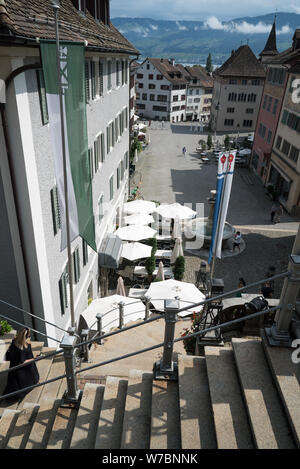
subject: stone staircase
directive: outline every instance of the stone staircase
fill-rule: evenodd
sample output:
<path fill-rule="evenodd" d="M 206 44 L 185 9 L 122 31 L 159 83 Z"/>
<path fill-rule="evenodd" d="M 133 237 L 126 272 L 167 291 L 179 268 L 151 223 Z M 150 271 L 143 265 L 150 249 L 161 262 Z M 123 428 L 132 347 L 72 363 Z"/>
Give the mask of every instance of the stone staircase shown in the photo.
<path fill-rule="evenodd" d="M 57 381 L 33 390 L 19 404 L 12 407 L 5 407 L 1 400 L 0 439 L 0 449 L 116 449 L 281 449 L 300 448 L 300 367 L 291 362 L 292 349 L 269 348 L 262 332 L 262 337 L 239 339 L 235 338 L 223 347 L 205 347 L 205 356 L 189 356 L 178 353 L 178 382 L 153 380 L 152 370 L 130 369 L 126 376 L 107 376 L 103 384 L 86 382 L 82 391 L 79 408 L 68 408 L 59 406 L 66 384 L 65 380 Z M 41 381 L 64 374 L 64 363 L 61 355 L 38 362 Z M 40 343 L 33 343 L 34 353 L 50 351 Z M 135 363 L 139 366 L 139 356 Z"/>

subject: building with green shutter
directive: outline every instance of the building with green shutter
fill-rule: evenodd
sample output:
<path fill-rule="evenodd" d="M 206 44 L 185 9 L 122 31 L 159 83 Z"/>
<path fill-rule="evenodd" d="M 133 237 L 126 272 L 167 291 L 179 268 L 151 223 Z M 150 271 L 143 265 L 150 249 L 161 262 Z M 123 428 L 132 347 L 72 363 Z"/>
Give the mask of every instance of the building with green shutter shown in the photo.
<path fill-rule="evenodd" d="M 34 328 L 52 337 L 61 338 L 59 330 L 21 311 L 27 311 L 64 329 L 70 326 L 67 250 L 61 248 L 62 217 L 55 174 L 43 69 L 41 64 L 40 47 L 42 40 L 55 40 L 54 15 L 51 0 L 41 1 L 37 0 L 1 0 L 0 5 L 0 218 L 1 225 L 0 244 L 1 261 L 0 272 L 0 291 L 0 310 L 11 318 Z M 137 57 L 138 51 L 116 29 L 110 22 L 109 0 L 62 0 L 59 12 L 59 32 L 61 40 L 84 44 L 85 60 L 84 64 L 87 137 L 87 149 L 86 156 L 91 180 L 96 252 L 79 236 L 71 243 L 74 301 L 76 322 L 91 300 L 103 294 L 100 284 L 101 270 L 98 259 L 101 246 L 109 234 L 113 232 L 120 220 L 123 204 L 128 199 L 129 157 L 129 65 L 132 57 Z"/>

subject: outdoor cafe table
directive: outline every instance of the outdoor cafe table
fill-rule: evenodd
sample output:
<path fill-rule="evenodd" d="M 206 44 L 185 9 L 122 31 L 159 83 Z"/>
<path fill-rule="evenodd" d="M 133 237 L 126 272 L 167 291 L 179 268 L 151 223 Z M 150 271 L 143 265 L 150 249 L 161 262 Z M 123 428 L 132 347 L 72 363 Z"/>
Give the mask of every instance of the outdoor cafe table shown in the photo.
<path fill-rule="evenodd" d="M 155 257 L 160 258 L 171 258 L 172 254 L 172 250 L 157 250 L 155 253 Z"/>
<path fill-rule="evenodd" d="M 134 270 L 134 275 L 141 276 L 147 276 L 148 274 L 146 268 L 143 266 L 136 266 Z M 171 268 L 164 268 L 164 272 L 165 278 L 172 278 L 173 276 L 173 274 Z M 154 276 L 157 275 L 158 271 L 158 267 L 154 270 L 153 274 Z"/>
<path fill-rule="evenodd" d="M 139 299 L 144 297 L 147 291 L 147 289 L 131 288 L 130 287 L 128 296 L 131 298 L 135 298 Z"/>

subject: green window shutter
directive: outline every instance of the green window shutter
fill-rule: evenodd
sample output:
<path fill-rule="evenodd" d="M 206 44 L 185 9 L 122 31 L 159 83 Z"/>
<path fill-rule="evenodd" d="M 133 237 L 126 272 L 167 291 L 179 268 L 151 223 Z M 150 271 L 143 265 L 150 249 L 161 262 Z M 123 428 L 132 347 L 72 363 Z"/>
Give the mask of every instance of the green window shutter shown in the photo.
<path fill-rule="evenodd" d="M 74 283 L 78 283 L 80 278 L 80 261 L 79 250 L 77 247 L 73 253 L 73 265 L 74 279 Z"/>
<path fill-rule="evenodd" d="M 96 77 L 95 62 L 93 61 L 91 61 L 91 83 L 92 99 L 95 99 L 96 95 Z"/>
<path fill-rule="evenodd" d="M 53 222 L 54 235 L 56 235 L 60 229 L 61 227 L 61 221 L 59 204 L 58 200 L 58 196 L 57 187 L 55 186 L 53 188 L 50 192 L 51 200 L 52 216 Z"/>
<path fill-rule="evenodd" d="M 90 64 L 89 62 L 85 62 L 85 80 L 86 98 L 86 103 L 89 103 L 90 99 L 90 85 L 89 81 L 90 77 Z"/>
<path fill-rule="evenodd" d="M 103 132 L 101 135 L 100 142 L 101 151 L 100 154 L 101 155 L 100 157 L 101 159 L 99 160 L 103 163 L 105 160 L 105 140 Z"/>
<path fill-rule="evenodd" d="M 89 148 L 88 151 L 89 162 L 91 178 L 92 180 L 94 176 L 94 172 L 93 157 L 93 152 L 92 148 Z"/>
<path fill-rule="evenodd" d="M 41 110 L 42 124 L 45 125 L 49 122 L 48 110 L 47 105 L 46 95 L 44 79 L 43 71 L 41 70 L 37 70 L 37 79 L 39 95 L 40 105 Z"/>
<path fill-rule="evenodd" d="M 65 273 L 63 273 L 59 280 L 59 290 L 61 309 L 61 314 L 64 315 L 65 313 L 66 308 L 68 307 L 67 290 L 67 286 L 66 277 Z"/>
<path fill-rule="evenodd" d="M 101 61 L 99 63 L 99 93 L 101 97 L 103 94 L 103 65 Z"/>
<path fill-rule="evenodd" d="M 99 164 L 98 146 L 98 139 L 96 139 L 94 143 L 94 161 L 95 173 L 97 172 Z"/>
<path fill-rule="evenodd" d="M 120 167 L 118 167 L 117 170 L 117 189 L 119 189 L 120 185 Z"/>
<path fill-rule="evenodd" d="M 82 238 L 82 243 L 83 259 L 83 265 L 85 266 L 88 262 L 88 246 L 85 240 L 83 239 Z"/>

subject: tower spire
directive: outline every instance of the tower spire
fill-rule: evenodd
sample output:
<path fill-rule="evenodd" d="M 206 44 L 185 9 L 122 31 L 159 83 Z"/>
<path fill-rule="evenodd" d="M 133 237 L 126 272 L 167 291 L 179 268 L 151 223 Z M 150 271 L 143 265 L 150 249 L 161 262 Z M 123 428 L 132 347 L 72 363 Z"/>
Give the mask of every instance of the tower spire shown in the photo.
<path fill-rule="evenodd" d="M 259 55 L 260 55 L 262 62 L 264 58 L 266 58 L 271 57 L 278 54 L 277 46 L 276 33 L 276 28 L 277 10 L 274 17 L 274 20 L 269 36 L 264 49 Z"/>

